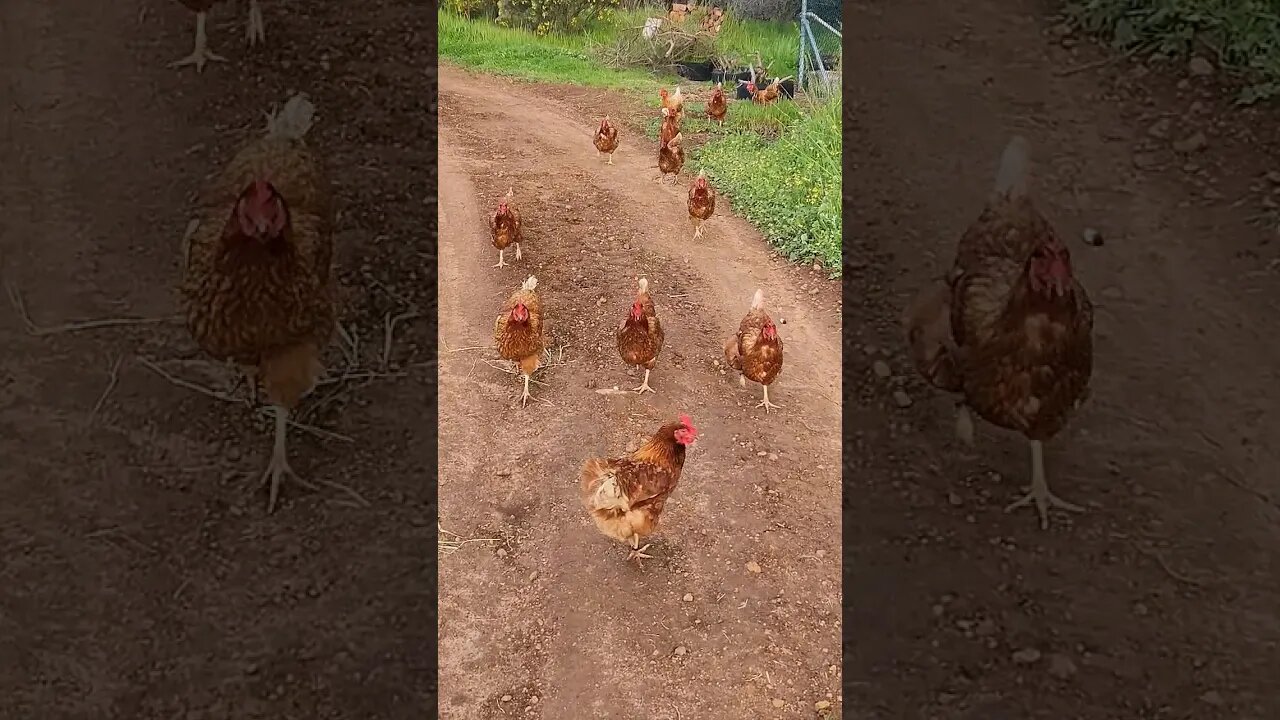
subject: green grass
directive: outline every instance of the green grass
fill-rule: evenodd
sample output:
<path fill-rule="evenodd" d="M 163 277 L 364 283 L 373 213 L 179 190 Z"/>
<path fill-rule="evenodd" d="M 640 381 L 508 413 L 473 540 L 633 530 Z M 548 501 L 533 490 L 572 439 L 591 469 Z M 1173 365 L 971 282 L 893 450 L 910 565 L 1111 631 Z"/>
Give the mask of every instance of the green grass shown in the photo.
<path fill-rule="evenodd" d="M 1139 55 L 1156 55 L 1184 59 L 1195 53 L 1205 54 L 1241 83 L 1242 89 L 1238 98 L 1241 104 L 1250 104 L 1280 96 L 1280 4 L 1273 0 L 1070 0 L 1064 8 L 1068 20 L 1089 33 L 1103 37 L 1118 48 Z"/>
<path fill-rule="evenodd" d="M 734 212 L 752 222 L 784 256 L 797 261 L 819 260 L 834 276 L 841 266 L 841 124 L 839 96 L 822 104 L 782 101 L 766 107 L 732 99 L 724 128 L 708 123 L 702 103 L 687 102 L 682 130 L 690 155 L 688 169 L 705 170 L 719 192 L 732 203 Z M 656 139 L 659 123 L 657 88 L 681 82 L 673 77 L 657 77 L 643 70 L 607 68 L 593 58 L 591 47 L 606 45 L 622 29 L 643 24 L 624 12 L 582 34 L 537 36 L 531 31 L 505 28 L 442 11 L 438 13 L 440 58 L 477 70 L 531 81 L 600 87 L 637 94 L 653 112 L 645 120 L 646 133 Z M 750 40 L 749 30 L 754 27 L 779 27 L 779 23 L 737 23 L 729 21 L 720 35 L 740 48 L 750 47 L 751 60 L 757 47 L 767 67 L 776 75 L 795 74 L 794 50 L 782 43 L 783 32 L 761 32 L 757 40 Z"/>

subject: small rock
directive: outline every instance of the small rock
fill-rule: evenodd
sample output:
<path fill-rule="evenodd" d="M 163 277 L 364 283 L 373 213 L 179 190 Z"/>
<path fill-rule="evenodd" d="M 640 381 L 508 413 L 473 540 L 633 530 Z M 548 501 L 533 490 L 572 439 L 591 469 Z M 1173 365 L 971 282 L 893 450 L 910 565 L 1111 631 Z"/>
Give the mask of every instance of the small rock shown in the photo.
<path fill-rule="evenodd" d="M 751 573 L 758 574 L 762 572 L 762 568 L 757 562 L 753 561 L 749 561 L 746 565 L 746 569 Z"/>
<path fill-rule="evenodd" d="M 1134 604 L 1133 608 L 1134 614 L 1141 616 L 1145 616 L 1149 614 L 1149 608 L 1143 603 L 1139 602 Z"/>
<path fill-rule="evenodd" d="M 775 453 L 769 453 L 767 457 L 769 461 L 773 461 L 775 462 L 779 460 L 779 455 Z"/>
<path fill-rule="evenodd" d="M 1095 247 L 1099 247 L 1103 245 L 1104 241 L 1103 237 L 1099 231 L 1093 228 L 1086 228 L 1083 232 L 1083 239 L 1086 244 Z"/>
<path fill-rule="evenodd" d="M 685 646 L 677 646 L 674 650 L 674 655 L 678 657 L 686 655 L 688 651 Z"/>
<path fill-rule="evenodd" d="M 948 493 L 948 501 L 952 506 L 957 507 L 961 506 L 963 504 L 963 500 L 960 495 L 952 491 Z"/>
<path fill-rule="evenodd" d="M 1224 703 L 1224 700 L 1220 693 L 1215 690 L 1210 690 L 1200 696 L 1200 700 L 1208 704 L 1221 707 Z"/>
<path fill-rule="evenodd" d="M 512 700 L 512 696 L 508 694 L 504 694 L 501 698 L 502 703 L 503 702 L 509 702 Z"/>
<path fill-rule="evenodd" d="M 1076 674 L 1077 668 L 1074 662 L 1066 655 L 1055 653 L 1050 656 L 1048 673 L 1059 680 L 1068 680 Z"/>
<path fill-rule="evenodd" d="M 1148 129 L 1147 133 L 1153 137 L 1162 139 L 1167 138 L 1171 127 L 1171 120 L 1168 118 L 1161 118 L 1151 125 Z"/>
<path fill-rule="evenodd" d="M 1199 77 L 1206 77 L 1214 74 L 1214 67 L 1212 63 L 1205 58 L 1197 56 L 1192 58 L 1188 64 L 1188 70 L 1192 76 Z"/>
<path fill-rule="evenodd" d="M 1173 146 L 1176 151 L 1182 153 L 1189 153 L 1196 152 L 1203 149 L 1207 146 L 1207 137 L 1201 132 L 1197 132 L 1179 141 L 1174 142 Z"/>
<path fill-rule="evenodd" d="M 895 403 L 898 407 L 904 409 L 909 407 L 912 405 L 912 401 L 909 395 L 903 390 L 899 389 L 894 391 L 892 396 Z"/>
<path fill-rule="evenodd" d="M 946 692 L 938 693 L 937 699 L 939 704 L 944 705 L 949 705 L 957 699 L 957 695 Z"/>
<path fill-rule="evenodd" d="M 529 701 L 530 705 L 537 705 L 540 700 L 541 699 L 537 695 L 531 696 L 531 697 Z"/>
<path fill-rule="evenodd" d="M 1041 656 L 1041 652 L 1034 648 L 1027 648 L 1013 653 L 1012 658 L 1013 662 L 1020 665 L 1028 665 L 1033 664 L 1040 660 Z"/>
<path fill-rule="evenodd" d="M 496 552 L 497 556 L 501 558 L 505 558 L 508 553 L 504 548 L 498 548 Z"/>
<path fill-rule="evenodd" d="M 1267 180 L 1273 184 L 1280 185 L 1280 171 L 1274 170 L 1266 172 L 1266 176 Z"/>
<path fill-rule="evenodd" d="M 815 710 L 821 711 L 831 708 L 831 703 L 826 700 L 820 700 L 815 703 Z"/>
<path fill-rule="evenodd" d="M 941 617 L 945 612 L 945 607 L 940 604 L 936 604 L 932 606 L 932 612 L 935 617 Z"/>
<path fill-rule="evenodd" d="M 882 360 L 876 360 L 873 364 L 873 371 L 877 377 L 884 379 L 889 378 L 892 373 L 890 366 Z"/>
<path fill-rule="evenodd" d="M 785 705 L 785 701 L 779 698 L 772 699 L 772 706 L 775 708 L 783 708 Z"/>
<path fill-rule="evenodd" d="M 694 599 L 694 595 L 691 593 L 686 593 L 682 598 L 684 602 L 692 602 Z"/>

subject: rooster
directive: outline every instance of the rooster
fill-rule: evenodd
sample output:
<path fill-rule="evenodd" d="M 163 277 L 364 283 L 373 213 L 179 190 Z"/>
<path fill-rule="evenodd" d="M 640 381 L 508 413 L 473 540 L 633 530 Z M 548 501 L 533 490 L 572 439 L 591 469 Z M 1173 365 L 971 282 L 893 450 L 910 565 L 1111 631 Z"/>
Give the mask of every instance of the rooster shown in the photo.
<path fill-rule="evenodd" d="M 197 72 L 202 72 L 204 66 L 208 61 L 224 62 L 226 58 L 209 51 L 206 30 L 207 13 L 220 0 L 178 0 L 186 7 L 196 13 L 196 29 L 194 50 L 191 54 L 170 64 L 170 67 L 180 67 L 188 65 L 195 65 Z M 259 42 L 265 42 L 265 26 L 258 0 L 249 0 L 249 10 L 246 34 L 247 41 L 251 47 Z"/>
<path fill-rule="evenodd" d="M 505 249 L 513 243 L 515 247 L 517 261 L 521 259 L 522 225 L 520 214 L 513 201 L 514 190 L 512 186 L 506 195 L 500 201 L 495 211 L 490 214 L 488 223 L 492 238 L 493 246 L 499 250 L 499 262 L 493 267 L 500 268 L 509 264 L 504 261 Z"/>
<path fill-rule="evenodd" d="M 648 280 L 642 277 L 637 280 L 638 289 L 636 297 L 627 316 L 619 327 L 617 334 L 617 346 L 620 357 L 629 365 L 645 367 L 645 376 L 642 385 L 633 390 L 639 393 L 656 392 L 648 385 L 648 380 L 664 341 L 664 333 L 652 300 L 647 292 Z"/>
<path fill-rule="evenodd" d="M 545 343 L 540 301 L 536 293 L 537 277 L 530 276 L 506 302 L 496 320 L 494 330 L 494 338 L 501 357 L 516 363 L 525 383 L 520 406 L 525 406 L 531 397 L 529 390 L 531 376 L 540 366 Z"/>
<path fill-rule="evenodd" d="M 290 98 L 279 113 L 269 114 L 266 135 L 240 149 L 209 190 L 202 220 L 186 240 L 183 296 L 189 329 L 200 348 L 217 359 L 235 361 L 251 377 L 254 389 L 259 379 L 275 414 L 275 447 L 262 480 L 270 482 L 268 513 L 274 510 L 281 482 L 287 476 L 298 479 L 287 462 L 286 436 L 289 414 L 303 397 L 313 389 L 323 371 L 321 355 L 336 327 L 336 312 L 332 269 L 334 218 L 329 181 L 303 139 L 314 122 L 314 105 L 301 93 Z"/>
<path fill-rule="evenodd" d="M 683 108 L 683 96 L 680 87 L 676 86 L 674 93 L 668 95 L 668 91 L 664 88 L 659 91 L 662 107 L 669 110 L 676 116 L 677 120 L 681 117 Z"/>
<path fill-rule="evenodd" d="M 612 165 L 613 163 L 612 157 L 619 144 L 618 131 L 616 127 L 611 122 L 607 114 L 601 121 L 598 129 L 594 137 L 594 144 L 599 153 L 608 155 L 607 164 Z"/>
<path fill-rule="evenodd" d="M 706 105 L 706 113 L 709 121 L 716 122 L 723 127 L 725 118 L 727 114 L 727 101 L 726 96 L 723 90 L 723 83 L 719 82 L 715 87 L 709 100 Z"/>
<path fill-rule="evenodd" d="M 626 458 L 591 458 L 584 463 L 581 475 L 581 497 L 598 529 L 607 536 L 631 546 L 628 561 L 652 558 L 644 552 L 650 545 L 639 546 L 640 541 L 657 530 L 659 518 L 667 500 L 679 482 L 688 449 L 697 439 L 697 431 L 688 415 L 681 415 L 678 420 L 666 423 L 637 450 Z"/>
<path fill-rule="evenodd" d="M 1043 530 L 1048 528 L 1050 507 L 1080 513 L 1083 508 L 1060 499 L 1050 491 L 1044 467 L 1043 444 L 1057 434 L 1088 395 L 1092 369 L 1093 308 L 1084 287 L 1075 279 L 1068 247 L 1032 203 L 1028 191 L 1030 149 L 1026 139 L 1014 137 L 1004 151 L 993 192 L 982 213 L 961 238 L 952 270 L 941 280 L 921 291 L 904 318 L 913 358 L 919 371 L 936 387 L 963 395 L 956 428 L 962 440 L 971 445 L 973 436 L 971 410 L 994 425 L 1022 433 L 1031 443 L 1031 488 L 1025 496 L 1006 507 L 1006 512 L 1034 503 Z M 948 324 L 950 334 L 940 332 Z"/>
<path fill-rule="evenodd" d="M 708 185 L 704 170 L 700 172 L 691 185 L 688 194 L 688 211 L 695 228 L 693 239 L 698 239 L 702 234 L 701 224 L 712 216 L 715 210 L 716 196 L 715 190 Z"/>
<path fill-rule="evenodd" d="M 679 132 L 669 140 L 660 142 L 660 146 L 658 158 L 658 165 L 663 181 L 667 181 L 669 176 L 670 181 L 674 183 L 684 163 L 685 157 L 681 146 L 682 136 Z"/>
<path fill-rule="evenodd" d="M 782 409 L 782 406 L 771 403 L 768 396 L 768 386 L 775 380 L 783 366 L 783 343 L 771 318 L 763 308 L 763 290 L 757 290 L 754 294 L 750 310 L 741 322 L 738 332 L 726 341 L 724 349 L 727 364 L 741 373 L 739 380 L 744 387 L 747 379 L 762 385 L 764 394 L 763 399 L 756 407 L 764 407 L 767 413 L 772 409 Z"/>

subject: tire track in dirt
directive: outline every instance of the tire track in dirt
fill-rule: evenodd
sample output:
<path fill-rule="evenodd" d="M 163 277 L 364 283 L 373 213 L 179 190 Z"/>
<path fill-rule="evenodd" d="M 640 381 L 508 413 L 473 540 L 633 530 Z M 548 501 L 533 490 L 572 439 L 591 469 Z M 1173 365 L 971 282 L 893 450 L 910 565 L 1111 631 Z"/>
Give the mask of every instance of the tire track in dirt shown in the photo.
<path fill-rule="evenodd" d="M 809 717 L 813 702 L 836 692 L 839 625 L 839 330 L 838 309 L 823 310 L 798 286 L 795 270 L 772 258 L 749 224 L 722 213 L 708 226 L 705 242 L 690 243 L 683 184 L 672 190 L 656 183 L 656 144 L 636 135 L 625 136 L 614 166 L 603 165 L 589 141 L 593 119 L 574 116 L 536 89 L 441 68 L 441 522 L 444 529 L 471 537 L 501 538 L 500 548 L 467 545 L 440 562 L 442 717 L 456 720 L 527 715 L 550 718 Z M 651 550 L 657 557 L 640 570 L 624 562 L 625 550 L 598 533 L 579 504 L 576 482 L 582 461 L 592 454 L 619 454 L 679 412 L 691 413 L 701 435 Z M 491 330 L 500 304 L 529 273 L 537 276 L 553 347 L 564 345 L 565 364 L 540 373 L 529 408 L 518 408 L 518 380 L 480 362 L 493 357 Z M 736 327 L 756 287 L 762 287 L 787 343 L 787 364 L 773 394 L 786 410 L 768 415 L 755 409 L 759 387 L 743 389 L 716 365 L 722 342 Z M 613 335 L 641 273 L 647 277 L 668 337 L 652 380 L 657 396 L 609 396 L 593 392 L 596 387 L 634 387 L 640 379 L 617 359 Z M 484 216 L 511 185 L 526 222 L 525 255 L 513 268 L 495 269 Z M 762 565 L 761 575 L 745 571 L 748 560 Z"/>

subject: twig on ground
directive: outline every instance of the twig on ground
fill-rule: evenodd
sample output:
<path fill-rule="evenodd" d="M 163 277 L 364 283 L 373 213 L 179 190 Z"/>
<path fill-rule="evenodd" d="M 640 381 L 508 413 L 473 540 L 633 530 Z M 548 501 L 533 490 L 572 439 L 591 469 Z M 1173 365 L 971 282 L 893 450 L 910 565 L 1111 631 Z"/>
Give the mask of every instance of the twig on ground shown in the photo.
<path fill-rule="evenodd" d="M 443 555 L 450 555 L 462 548 L 465 544 L 480 542 L 490 543 L 501 542 L 500 538 L 463 538 L 459 535 L 445 530 L 438 523 L 438 552 Z M 446 535 L 451 537 L 446 539 Z"/>
<path fill-rule="evenodd" d="M 389 313 L 385 316 L 384 323 L 384 337 L 383 350 L 381 364 L 382 369 L 386 370 L 389 366 L 391 349 L 396 325 L 401 322 L 419 317 L 420 313 L 415 309 L 413 309 L 393 316 Z"/>
<path fill-rule="evenodd" d="M 1101 68 L 1132 57 L 1147 46 L 1143 45 L 1131 48 L 1123 53 L 1113 54 L 1099 60 L 1086 63 L 1062 69 L 1053 73 L 1059 77 L 1064 77 L 1091 70 Z"/>
<path fill-rule="evenodd" d="M 11 304 L 23 322 L 29 334 L 35 336 L 44 336 L 95 329 L 165 323 L 182 320 L 180 315 L 143 318 L 107 318 L 70 322 L 52 326 L 39 326 L 33 321 L 17 288 L 7 281 L 4 284 Z"/>
<path fill-rule="evenodd" d="M 1154 559 L 1161 568 L 1167 574 L 1173 579 L 1179 582 L 1197 587 L 1204 587 L 1205 583 L 1178 572 L 1170 566 L 1161 553 L 1153 549 L 1143 547 L 1134 540 L 1133 546 L 1139 553 Z"/>
<path fill-rule="evenodd" d="M 125 356 L 121 355 L 116 358 L 109 371 L 109 378 L 106 386 L 93 407 L 87 421 L 87 425 L 92 426 L 98 413 L 101 409 L 110 394 L 118 383 L 119 375 L 119 371 Z"/>

